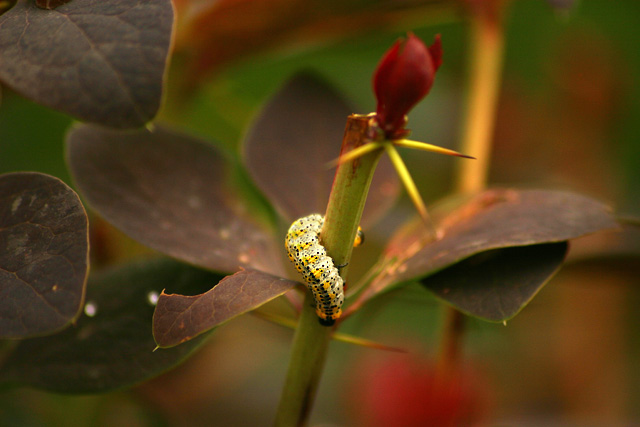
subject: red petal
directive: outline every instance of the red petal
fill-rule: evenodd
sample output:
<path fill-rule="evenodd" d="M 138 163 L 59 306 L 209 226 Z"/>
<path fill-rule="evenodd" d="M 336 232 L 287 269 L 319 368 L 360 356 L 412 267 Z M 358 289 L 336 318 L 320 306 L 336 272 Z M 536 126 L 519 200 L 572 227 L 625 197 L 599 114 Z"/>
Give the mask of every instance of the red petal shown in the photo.
<path fill-rule="evenodd" d="M 428 49 L 430 54 L 436 71 L 438 70 L 442 63 L 442 53 L 443 55 L 442 47 L 441 38 L 440 34 L 437 34 L 433 43 Z"/>

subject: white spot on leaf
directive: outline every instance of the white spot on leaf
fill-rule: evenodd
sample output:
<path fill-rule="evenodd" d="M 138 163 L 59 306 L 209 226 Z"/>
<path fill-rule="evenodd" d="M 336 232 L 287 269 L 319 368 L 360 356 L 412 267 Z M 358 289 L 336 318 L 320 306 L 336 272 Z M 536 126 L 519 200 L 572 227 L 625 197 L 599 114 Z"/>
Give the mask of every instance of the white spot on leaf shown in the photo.
<path fill-rule="evenodd" d="M 13 201 L 11 209 L 11 213 L 13 214 L 16 212 L 20 205 L 22 201 L 22 196 L 18 197 Z"/>
<path fill-rule="evenodd" d="M 86 316 L 90 317 L 94 317 L 97 313 L 98 309 L 98 307 L 96 303 L 92 301 L 90 301 L 85 304 L 84 308 L 84 312 Z"/>

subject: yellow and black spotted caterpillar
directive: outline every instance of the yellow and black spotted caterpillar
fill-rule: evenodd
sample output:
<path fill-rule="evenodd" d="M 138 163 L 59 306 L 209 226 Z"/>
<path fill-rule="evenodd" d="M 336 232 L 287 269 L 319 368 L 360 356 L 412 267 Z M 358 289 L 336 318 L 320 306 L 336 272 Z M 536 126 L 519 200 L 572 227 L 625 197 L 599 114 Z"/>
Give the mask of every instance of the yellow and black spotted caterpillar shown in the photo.
<path fill-rule="evenodd" d="M 338 269 L 334 264 L 333 259 L 326 254 L 326 250 L 320 243 L 320 232 L 324 223 L 324 217 L 319 214 L 313 214 L 294 221 L 287 233 L 285 244 L 289 257 L 297 269 L 302 275 L 316 302 L 316 312 L 322 325 L 331 327 L 342 314 L 342 306 L 344 302 L 344 295 L 343 290 L 344 284 Z M 358 246 L 364 241 L 364 234 L 359 227 L 353 247 Z"/>

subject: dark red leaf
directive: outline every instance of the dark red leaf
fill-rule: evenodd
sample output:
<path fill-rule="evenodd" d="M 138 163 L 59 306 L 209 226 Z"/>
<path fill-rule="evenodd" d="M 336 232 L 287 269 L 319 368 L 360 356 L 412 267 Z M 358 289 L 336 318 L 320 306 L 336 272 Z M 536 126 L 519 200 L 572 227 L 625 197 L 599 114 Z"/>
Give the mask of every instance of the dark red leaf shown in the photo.
<path fill-rule="evenodd" d="M 153 321 L 153 334 L 159 347 L 172 347 L 189 340 L 237 316 L 252 310 L 292 289 L 298 283 L 257 271 L 243 270 L 235 274 L 226 277 L 209 291 L 200 295 L 188 296 L 162 293 L 158 301 Z"/>
<path fill-rule="evenodd" d="M 198 7 L 193 7 L 193 0 L 174 0 L 178 15 L 182 15 L 176 46 L 177 53 L 187 53 L 184 58 L 195 73 L 188 83 L 194 83 L 194 76 L 201 83 L 205 77 L 227 65 L 259 52 L 272 51 L 300 53 L 300 49 L 312 49 L 319 43 L 331 42 L 335 44 L 359 34 L 397 31 L 398 22 L 421 16 L 442 14 L 443 9 L 453 13 L 458 10 L 459 2 L 445 2 L 441 0 L 397 1 L 364 0 L 354 1 L 302 0 L 259 1 L 217 0 L 198 3 Z"/>
<path fill-rule="evenodd" d="M 65 184 L 57 178 L 43 174 L 26 172 L 0 175 L 0 338 L 20 338 L 48 334 L 63 328 L 76 319 L 81 307 L 88 268 L 88 231 L 87 216 L 77 195 Z"/>
<path fill-rule="evenodd" d="M 55 335 L 21 341 L 0 364 L 0 383 L 29 386 L 60 393 L 90 393 L 103 392 L 135 384 L 161 373 L 178 363 L 193 351 L 203 340 L 197 339 L 174 349 L 154 352 L 155 344 L 151 331 L 154 299 L 165 287 L 174 292 L 194 293 L 201 292 L 220 280 L 221 276 L 168 259 L 158 259 L 122 266 L 96 274 L 92 274 L 87 285 L 87 313 L 79 318 L 76 324 Z"/>
<path fill-rule="evenodd" d="M 425 287 L 450 304 L 469 315 L 492 321 L 502 321 L 512 318 L 526 305 L 559 269 L 563 264 L 568 247 L 566 242 L 511 247 L 486 251 L 468 258 L 420 281 Z"/>
<path fill-rule="evenodd" d="M 328 168 L 327 163 L 339 157 L 347 116 L 353 112 L 331 88 L 308 74 L 301 74 L 294 77 L 275 95 L 267 103 L 249 131 L 243 147 L 245 163 L 256 184 L 274 204 L 285 219 L 289 221 L 313 213 L 325 213 L 329 195 L 336 168 Z M 384 159 L 376 170 L 363 216 L 363 223 L 370 223 L 388 210 L 395 202 L 399 189 L 397 178 L 389 162 Z"/>
<path fill-rule="evenodd" d="M 535 190 L 490 190 L 477 196 L 449 214 L 436 219 L 439 232 L 444 234 L 440 240 L 426 244 L 423 238 L 427 234 L 422 224 L 416 222 L 396 235 L 386 249 L 387 267 L 368 292 L 376 293 L 395 283 L 423 278 L 473 255 L 489 250 L 517 246 L 524 246 L 565 241 L 602 230 L 616 228 L 617 224 L 614 215 L 606 205 L 587 197 L 570 192 Z"/>
<path fill-rule="evenodd" d="M 91 126 L 78 126 L 70 132 L 67 139 L 68 158 L 70 169 L 80 191 L 94 209 L 110 222 L 133 238 L 152 248 L 189 263 L 225 273 L 236 272 L 241 265 L 279 274 L 282 270 L 283 242 L 275 242 L 271 233 L 250 218 L 248 209 L 230 183 L 230 166 L 228 161 L 211 145 L 190 137 L 159 128 L 153 131 L 119 132 Z"/>
<path fill-rule="evenodd" d="M 160 104 L 164 74 L 171 37 L 173 12 L 170 0 L 84 0 L 72 1 L 51 11 L 39 8 L 33 0 L 21 0 L 11 9 L 0 16 L 0 80 L 28 98 L 81 119 L 119 128 L 140 127 L 153 118 L 157 112 Z"/>

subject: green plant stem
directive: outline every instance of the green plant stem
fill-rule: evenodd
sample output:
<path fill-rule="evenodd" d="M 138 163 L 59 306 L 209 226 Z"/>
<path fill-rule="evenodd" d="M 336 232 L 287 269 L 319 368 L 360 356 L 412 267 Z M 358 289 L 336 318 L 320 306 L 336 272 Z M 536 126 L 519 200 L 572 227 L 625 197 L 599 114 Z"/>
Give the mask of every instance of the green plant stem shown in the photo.
<path fill-rule="evenodd" d="M 321 235 L 322 242 L 326 249 L 328 255 L 333 259 L 335 264 L 346 266 L 340 270 L 344 279 L 347 269 L 346 265 L 351 257 L 353 245 L 366 200 L 373 174 L 383 151 L 379 149 L 346 163 L 341 164 L 337 169 L 325 216 L 324 226 Z M 367 135 L 370 117 L 361 115 L 351 115 L 348 119 L 341 151 L 341 155 L 364 145 L 367 141 Z"/>
<path fill-rule="evenodd" d="M 485 189 L 487 184 L 495 119 L 501 79 L 504 44 L 504 32 L 501 18 L 503 10 L 491 17 L 482 14 L 472 15 L 470 29 L 470 68 L 463 133 L 460 151 L 477 158 L 477 160 L 468 162 L 459 162 L 456 189 L 458 193 L 473 193 Z M 465 319 L 463 314 L 447 305 L 444 315 L 442 337 L 439 358 L 440 371 L 445 375 L 455 370 L 460 358 L 462 342 L 465 330 L 464 324 Z"/>
<path fill-rule="evenodd" d="M 288 371 L 276 417 L 275 425 L 279 427 L 304 426 L 310 414 L 315 396 L 322 372 L 333 329 L 320 325 L 315 311 L 315 303 L 311 293 L 307 292 L 294 337 Z"/>
<path fill-rule="evenodd" d="M 309 291 L 306 296 L 295 334 L 287 376 L 276 416 L 275 426 L 281 427 L 302 426 L 307 424 L 323 369 L 329 343 L 334 329 L 320 325 L 315 312 L 315 303 Z M 333 258 L 335 265 L 346 265 L 341 270 L 341 274 L 344 279 L 353 248 L 353 244 L 375 168 L 382 152 L 380 149 L 349 162 L 341 164 L 337 169 L 325 217 L 325 221 L 321 234 L 321 239 L 329 256 Z M 369 116 L 353 115 L 348 118 L 341 153 L 345 153 L 366 143 Z"/>

